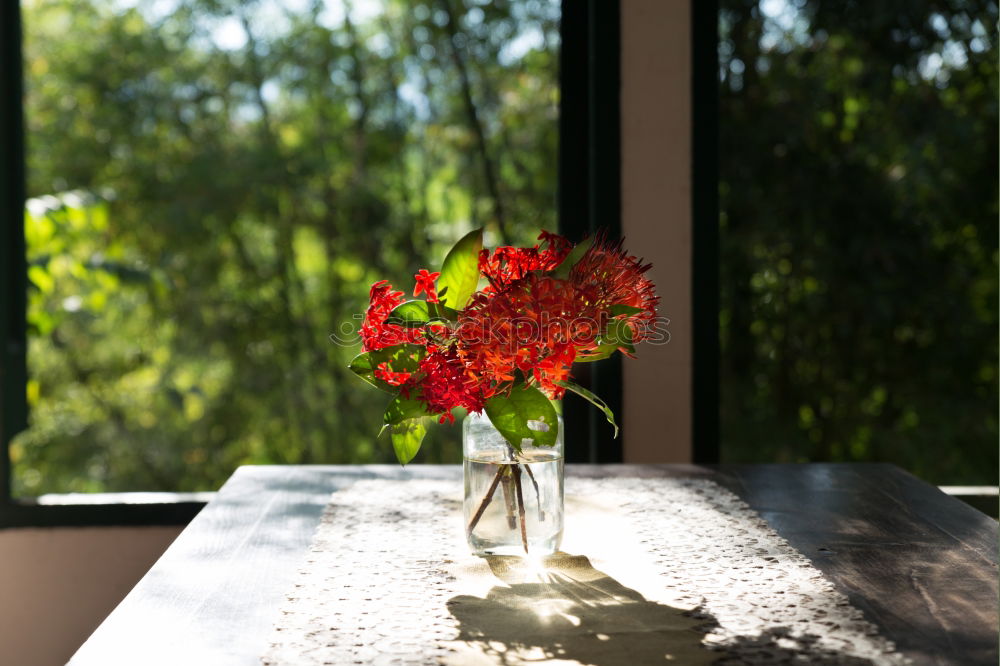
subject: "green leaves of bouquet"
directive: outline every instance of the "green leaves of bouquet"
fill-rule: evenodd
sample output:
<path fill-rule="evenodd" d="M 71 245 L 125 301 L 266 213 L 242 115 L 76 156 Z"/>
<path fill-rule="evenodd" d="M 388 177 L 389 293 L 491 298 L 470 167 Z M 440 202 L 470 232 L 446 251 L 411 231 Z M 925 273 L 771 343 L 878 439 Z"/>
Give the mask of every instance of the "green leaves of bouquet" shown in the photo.
<path fill-rule="evenodd" d="M 396 372 L 418 373 L 420 360 L 426 355 L 426 348 L 415 344 L 405 343 L 359 354 L 351 362 L 348 367 L 360 377 L 374 386 L 395 396 L 385 410 L 382 433 L 389 430 L 397 460 L 404 465 L 413 459 L 421 446 L 431 415 L 419 400 L 401 395 L 399 387 L 375 376 L 375 369 L 385 363 Z M 439 303 L 429 303 L 425 300 L 409 300 L 395 307 L 386 319 L 386 324 L 411 328 L 421 328 L 433 322 L 454 323 L 458 317 L 457 307 L 462 309 L 476 290 L 479 281 L 478 258 L 483 246 L 483 229 L 477 229 L 466 235 L 454 245 L 444 259 L 436 286 Z"/>
<path fill-rule="evenodd" d="M 551 400 L 560 399 L 566 390 L 573 391 L 602 410 L 618 435 L 614 417 L 607 405 L 592 393 L 568 380 L 571 363 L 601 360 L 620 350 L 631 356 L 638 317 L 652 317 L 656 301 L 651 284 L 641 276 L 646 269 L 616 246 L 596 245 L 593 238 L 574 246 L 561 236 L 542 232 L 546 244 L 528 248 L 498 248 L 492 253 L 483 250 L 482 229 L 467 234 L 450 250 L 437 274 L 421 269 L 415 276 L 414 297 L 424 294 L 424 299 L 406 300 L 384 280 L 373 284 L 362 330 L 363 351 L 350 364 L 350 369 L 366 382 L 393 396 L 384 412 L 382 433 L 389 432 L 398 461 L 404 465 L 415 458 L 433 416 L 440 422 L 454 422 L 453 409 L 483 412 L 515 451 L 525 446 L 553 446 L 558 439 L 558 416 Z M 555 329 L 539 328 L 536 336 L 526 336 L 521 327 L 539 322 L 551 314 L 559 324 Z M 576 334 L 575 321 L 595 323 Z M 477 292 L 483 278 L 489 285 Z"/>

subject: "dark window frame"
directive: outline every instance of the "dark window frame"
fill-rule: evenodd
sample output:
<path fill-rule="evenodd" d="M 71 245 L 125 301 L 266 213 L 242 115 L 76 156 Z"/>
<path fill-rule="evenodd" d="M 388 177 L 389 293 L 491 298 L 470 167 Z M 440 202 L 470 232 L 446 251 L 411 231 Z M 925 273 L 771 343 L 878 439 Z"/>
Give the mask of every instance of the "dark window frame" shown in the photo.
<path fill-rule="evenodd" d="M 23 225 L 25 193 L 25 163 L 22 55 L 20 3 L 0 2 L 0 100 L 11 100 L 0 108 L 0 328 L 0 528 L 34 526 L 186 525 L 203 507 L 205 503 L 180 499 L 174 502 L 44 505 L 12 496 L 9 445 L 13 436 L 27 425 L 26 309 L 27 271 Z M 562 0 L 560 63 L 560 105 L 575 112 L 559 114 L 559 181 L 558 208 L 561 232 L 577 239 L 604 227 L 613 238 L 621 234 L 620 87 L 620 0 Z M 718 462 L 717 225 L 716 156 L 717 3 L 691 0 L 693 145 L 692 150 L 693 187 L 692 206 L 694 252 L 692 258 L 694 362 L 693 385 L 694 462 Z M 570 462 L 622 462 L 621 437 L 614 439 L 601 414 L 573 396 L 567 400 L 567 437 L 587 442 L 586 447 L 574 447 Z M 622 413 L 622 375 L 620 358 L 588 368 L 580 381 L 600 393 L 617 415 Z"/>
<path fill-rule="evenodd" d="M 575 242 L 602 229 L 612 238 L 621 236 L 620 136 L 620 0 L 563 0 L 561 17 L 558 216 L 561 232 Z M 622 439 L 626 423 L 617 439 L 601 414 L 582 398 L 568 393 L 564 399 L 565 440 L 585 444 L 566 449 L 567 462 L 615 463 L 623 461 Z M 620 354 L 596 364 L 581 364 L 575 369 L 574 380 L 602 397 L 620 420 L 622 413 L 622 371 Z M 573 114 L 562 113 L 571 107 Z"/>
<path fill-rule="evenodd" d="M 692 126 L 691 163 L 692 185 L 691 213 L 692 223 L 692 461 L 697 464 L 718 464 L 720 459 L 719 424 L 720 389 L 719 368 L 719 260 L 718 141 L 718 31 L 719 11 L 718 0 L 691 0 L 691 110 Z"/>
<path fill-rule="evenodd" d="M 621 236 L 620 0 L 563 0 L 560 87 L 562 107 L 575 109 L 573 114 L 560 113 L 559 192 L 558 206 L 561 232 L 575 240 L 604 228 L 612 238 Z M 692 129 L 691 160 L 692 186 L 691 213 L 692 235 L 691 278 L 692 290 L 692 462 L 699 464 L 719 463 L 718 220 L 718 0 L 692 0 L 690 4 L 691 26 L 691 107 Z M 564 404 L 566 415 L 566 439 L 588 444 L 567 450 L 568 462 L 623 463 L 622 435 L 616 440 L 601 414 L 575 395 L 567 395 Z M 621 356 L 617 355 L 601 363 L 580 365 L 577 381 L 602 397 L 617 416 L 623 413 Z M 622 433 L 627 432 L 627 423 L 621 423 Z"/>

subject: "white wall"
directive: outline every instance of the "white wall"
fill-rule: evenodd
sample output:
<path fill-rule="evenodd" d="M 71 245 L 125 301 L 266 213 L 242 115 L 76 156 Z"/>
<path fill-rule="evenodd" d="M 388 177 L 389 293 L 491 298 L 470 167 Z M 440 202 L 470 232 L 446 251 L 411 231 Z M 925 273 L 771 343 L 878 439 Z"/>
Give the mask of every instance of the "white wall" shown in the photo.
<path fill-rule="evenodd" d="M 180 532 L 180 527 L 142 527 L 138 528 L 65 528 L 0 530 L 0 663 L 15 666 L 48 666 L 66 663 L 79 646 L 131 589 L 159 557 Z"/>
<path fill-rule="evenodd" d="M 692 453 L 691 429 L 692 327 L 691 278 L 691 30 L 690 3 L 686 0 L 621 0 L 622 227 L 628 249 L 654 264 L 650 274 L 661 297 L 660 314 L 670 318 L 670 343 L 662 346 L 642 345 L 637 348 L 638 359 L 623 362 L 624 436 L 624 461 L 635 463 L 690 462 Z"/>

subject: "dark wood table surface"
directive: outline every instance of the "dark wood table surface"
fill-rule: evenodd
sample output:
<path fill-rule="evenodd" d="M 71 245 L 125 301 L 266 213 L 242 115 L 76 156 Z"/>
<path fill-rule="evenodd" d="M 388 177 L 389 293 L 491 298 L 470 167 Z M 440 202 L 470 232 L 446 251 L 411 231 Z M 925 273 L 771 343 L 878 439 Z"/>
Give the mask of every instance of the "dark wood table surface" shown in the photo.
<path fill-rule="evenodd" d="M 891 465 L 869 464 L 774 465 L 708 467 L 687 465 L 567 465 L 567 493 L 572 493 L 573 476 L 704 477 L 723 485 L 741 497 L 848 596 L 852 603 L 916 664 L 967 666 L 998 663 L 998 524 L 993 519 Z M 74 666 L 175 664 L 224 666 L 259 664 L 280 604 L 303 557 L 330 493 L 363 478 L 420 478 L 453 479 L 460 495 L 461 467 L 413 465 L 404 470 L 396 466 L 261 466 L 240 468 L 69 662 Z"/>

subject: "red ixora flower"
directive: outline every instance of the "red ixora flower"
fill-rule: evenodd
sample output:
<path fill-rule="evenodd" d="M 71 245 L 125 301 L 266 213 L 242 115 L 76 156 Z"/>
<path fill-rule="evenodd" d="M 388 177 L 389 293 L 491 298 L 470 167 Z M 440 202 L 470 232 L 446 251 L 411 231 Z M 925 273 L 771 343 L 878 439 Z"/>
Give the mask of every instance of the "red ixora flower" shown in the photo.
<path fill-rule="evenodd" d="M 624 305 L 639 308 L 640 312 L 628 317 L 627 321 L 633 333 L 633 342 L 640 342 L 651 334 L 659 298 L 655 292 L 655 285 L 644 275 L 652 266 L 623 250 L 623 240 L 608 242 L 601 233 L 596 237 L 592 246 L 575 265 L 570 273 L 570 282 L 576 289 L 587 293 L 596 307 L 604 311 L 614 305 Z"/>
<path fill-rule="evenodd" d="M 393 291 L 390 283 L 384 279 L 373 284 L 370 290 L 370 302 L 361 329 L 362 346 L 363 351 L 372 351 L 399 344 L 407 343 L 422 344 L 424 337 L 420 329 L 411 329 L 386 323 L 386 319 L 394 308 L 403 302 L 403 292 Z"/>
<path fill-rule="evenodd" d="M 534 380 L 542 391 L 553 398 L 561 398 L 565 390 L 556 382 L 567 380 L 578 350 L 592 350 L 597 344 L 596 336 L 602 324 L 607 322 L 608 315 L 591 305 L 592 295 L 576 288 L 568 281 L 533 271 L 498 292 L 476 294 L 468 307 L 460 314 L 457 331 L 459 353 L 474 375 L 486 377 L 497 384 L 514 380 L 517 373 Z"/>
<path fill-rule="evenodd" d="M 376 378 L 380 379 L 393 386 L 401 386 L 411 377 L 411 373 L 405 371 L 397 372 L 392 371 L 388 362 L 383 362 L 374 369 L 373 373 Z"/>
<path fill-rule="evenodd" d="M 428 413 L 439 415 L 439 422 L 455 422 L 451 413 L 452 408 L 460 407 L 472 412 L 482 412 L 486 401 L 492 394 L 482 380 L 469 370 L 459 357 L 453 347 L 446 350 L 436 348 L 421 360 L 419 366 L 422 377 L 417 384 L 419 389 L 419 399 L 427 405 Z"/>
<path fill-rule="evenodd" d="M 514 282 L 523 278 L 532 271 L 550 271 L 557 267 L 571 251 L 573 244 L 563 237 L 544 230 L 538 237 L 546 246 L 537 245 L 530 247 L 498 247 L 491 253 L 485 249 L 480 252 L 479 263 L 480 272 L 490 283 L 486 291 L 501 291 Z"/>
<path fill-rule="evenodd" d="M 427 296 L 426 301 L 433 303 L 438 303 L 438 298 L 435 283 L 441 272 L 435 272 L 431 273 L 424 269 L 420 269 L 414 276 L 416 283 L 412 296 L 416 297 L 425 292 Z"/>

